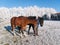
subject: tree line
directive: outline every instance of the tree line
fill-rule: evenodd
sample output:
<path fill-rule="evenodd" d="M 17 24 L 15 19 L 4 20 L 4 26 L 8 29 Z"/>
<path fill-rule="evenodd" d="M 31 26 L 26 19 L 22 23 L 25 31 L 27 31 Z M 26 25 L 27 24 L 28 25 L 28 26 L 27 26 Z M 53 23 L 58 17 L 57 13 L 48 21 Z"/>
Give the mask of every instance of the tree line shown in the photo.
<path fill-rule="evenodd" d="M 55 13 L 57 14 L 51 14 L 51 15 L 50 19 L 49 16 L 46 14 L 43 16 L 44 20 L 60 20 L 60 13 Z"/>

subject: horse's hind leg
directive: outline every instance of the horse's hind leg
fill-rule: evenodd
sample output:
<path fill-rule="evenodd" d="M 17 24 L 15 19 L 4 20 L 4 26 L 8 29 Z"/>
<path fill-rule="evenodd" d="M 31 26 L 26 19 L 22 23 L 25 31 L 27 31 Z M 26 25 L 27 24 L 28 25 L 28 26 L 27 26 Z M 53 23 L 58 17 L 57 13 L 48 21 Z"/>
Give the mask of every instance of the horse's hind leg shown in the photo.
<path fill-rule="evenodd" d="M 15 29 L 14 25 L 12 28 L 13 38 L 14 43 L 17 39 L 15 32 L 14 28 Z"/>
<path fill-rule="evenodd" d="M 13 36 L 16 36 L 15 31 L 16 30 L 14 30 L 16 26 L 14 25 L 10 26 L 12 27 L 12 30 Z"/>
<path fill-rule="evenodd" d="M 21 34 L 22 39 L 24 37 L 26 37 L 26 36 L 23 30 L 21 30 L 22 36 Z"/>
<path fill-rule="evenodd" d="M 27 36 L 26 32 L 24 32 L 26 28 L 27 27 L 24 27 L 22 28 L 21 29 L 22 34 L 25 38 Z"/>
<path fill-rule="evenodd" d="M 18 26 L 19 34 L 21 31 L 21 27 Z"/>
<path fill-rule="evenodd" d="M 22 36 L 21 34 L 21 38 L 23 35 L 25 37 L 23 30 L 25 29 L 21 28 L 21 31 L 20 29 Z"/>
<path fill-rule="evenodd" d="M 13 32 L 16 26 L 12 24 L 11 25 L 11 29 Z"/>

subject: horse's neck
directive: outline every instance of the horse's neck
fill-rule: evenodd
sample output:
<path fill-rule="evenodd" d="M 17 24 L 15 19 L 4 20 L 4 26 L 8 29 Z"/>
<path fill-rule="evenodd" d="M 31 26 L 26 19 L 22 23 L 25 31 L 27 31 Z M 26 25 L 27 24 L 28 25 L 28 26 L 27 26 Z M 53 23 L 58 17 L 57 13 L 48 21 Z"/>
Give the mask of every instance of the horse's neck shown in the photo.
<path fill-rule="evenodd" d="M 37 23 L 39 26 L 39 21 L 38 16 L 36 16 Z"/>

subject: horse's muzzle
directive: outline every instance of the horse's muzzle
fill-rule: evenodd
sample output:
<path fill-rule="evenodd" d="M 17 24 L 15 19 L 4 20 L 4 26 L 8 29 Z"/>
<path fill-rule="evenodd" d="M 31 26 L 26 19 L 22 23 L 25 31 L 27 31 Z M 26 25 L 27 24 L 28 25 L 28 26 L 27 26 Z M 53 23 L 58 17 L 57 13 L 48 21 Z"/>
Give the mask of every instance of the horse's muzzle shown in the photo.
<path fill-rule="evenodd" d="M 41 27 L 43 26 L 42 24 Z"/>

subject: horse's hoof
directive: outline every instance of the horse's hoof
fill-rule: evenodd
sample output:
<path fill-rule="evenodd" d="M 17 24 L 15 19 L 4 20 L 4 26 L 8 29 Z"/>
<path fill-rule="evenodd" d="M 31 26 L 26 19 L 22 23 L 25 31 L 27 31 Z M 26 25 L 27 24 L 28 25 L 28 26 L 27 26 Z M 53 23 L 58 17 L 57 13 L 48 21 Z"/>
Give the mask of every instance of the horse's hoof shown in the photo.
<path fill-rule="evenodd" d="M 26 37 L 24 34 L 23 37 Z"/>
<path fill-rule="evenodd" d="M 37 36 L 35 34 L 32 36 Z"/>
<path fill-rule="evenodd" d="M 22 37 L 20 36 L 19 36 L 20 38 Z"/>
<path fill-rule="evenodd" d="M 29 40 L 26 40 L 26 42 L 29 42 Z"/>
<path fill-rule="evenodd" d="M 20 35 L 20 38 L 24 38 L 23 35 Z"/>
<path fill-rule="evenodd" d="M 19 36 L 21 37 L 19 38 L 24 38 L 28 35 L 24 34 Z"/>
<path fill-rule="evenodd" d="M 40 36 L 38 34 L 34 34 L 33 36 Z"/>

